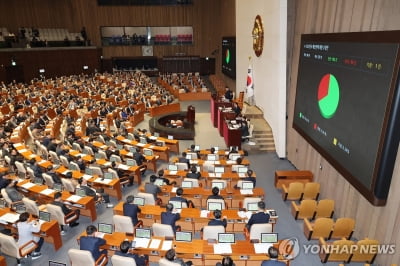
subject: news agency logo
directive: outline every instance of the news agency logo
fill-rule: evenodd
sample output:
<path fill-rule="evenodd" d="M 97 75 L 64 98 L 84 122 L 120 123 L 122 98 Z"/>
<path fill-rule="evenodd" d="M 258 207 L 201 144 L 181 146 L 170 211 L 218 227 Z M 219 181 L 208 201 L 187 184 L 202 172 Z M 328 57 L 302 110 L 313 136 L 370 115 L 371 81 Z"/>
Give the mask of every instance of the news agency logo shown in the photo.
<path fill-rule="evenodd" d="M 298 238 L 292 237 L 281 241 L 278 248 L 281 255 L 286 259 L 290 260 L 296 258 L 300 253 L 301 247 L 305 254 L 309 254 L 316 255 L 322 252 L 328 254 L 332 253 L 351 254 L 355 253 L 366 254 L 387 254 L 391 255 L 395 254 L 396 250 L 396 244 L 367 245 L 359 245 L 355 244 L 349 245 L 324 245 L 322 246 L 318 244 L 304 244 L 300 246 Z"/>

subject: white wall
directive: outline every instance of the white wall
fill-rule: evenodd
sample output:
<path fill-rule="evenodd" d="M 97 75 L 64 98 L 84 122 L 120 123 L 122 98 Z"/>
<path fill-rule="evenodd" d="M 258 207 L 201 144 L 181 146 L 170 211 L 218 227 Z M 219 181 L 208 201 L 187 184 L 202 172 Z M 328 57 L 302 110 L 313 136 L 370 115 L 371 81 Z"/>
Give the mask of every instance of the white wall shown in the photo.
<path fill-rule="evenodd" d="M 236 75 L 236 89 L 237 93 L 244 90 L 246 84 L 247 70 L 250 63 L 253 67 L 255 104 L 264 112 L 264 117 L 271 127 L 273 132 L 277 155 L 282 158 L 286 156 L 286 45 L 287 23 L 287 0 L 236 0 L 236 50 L 237 58 L 236 62 L 237 66 Z M 252 31 L 256 15 L 260 15 L 262 19 L 264 28 L 264 50 L 260 57 L 255 56 L 252 46 Z M 249 56 L 252 56 L 249 62 Z"/>

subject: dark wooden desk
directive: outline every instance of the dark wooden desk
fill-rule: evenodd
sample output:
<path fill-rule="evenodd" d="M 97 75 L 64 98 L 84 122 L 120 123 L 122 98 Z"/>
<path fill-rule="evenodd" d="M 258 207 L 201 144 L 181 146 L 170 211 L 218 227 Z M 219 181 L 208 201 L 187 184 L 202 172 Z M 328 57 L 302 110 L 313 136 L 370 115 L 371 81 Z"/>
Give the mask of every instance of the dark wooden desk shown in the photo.
<path fill-rule="evenodd" d="M 313 174 L 311 171 L 305 170 L 279 170 L 275 172 L 275 187 L 280 189 L 282 188 L 282 184 L 285 184 L 287 187 L 290 183 L 295 182 L 300 182 L 305 183 L 312 182 L 313 180 Z"/>
<path fill-rule="evenodd" d="M 218 129 L 221 137 L 224 134 L 223 129 L 223 125 L 225 122 L 225 120 L 233 120 L 236 118 L 236 114 L 232 111 L 228 111 L 223 108 L 219 108 L 218 111 Z"/>
<path fill-rule="evenodd" d="M 223 134 L 225 142 L 227 147 L 234 146 L 240 147 L 238 148 L 241 149 L 241 145 L 242 139 L 241 141 L 242 133 L 242 132 L 240 128 L 238 129 L 230 129 L 228 124 L 227 121 L 224 121 L 223 126 Z"/>
<path fill-rule="evenodd" d="M 211 120 L 215 128 L 216 127 L 218 126 L 218 108 L 221 107 L 232 107 L 233 103 L 229 102 L 220 101 L 220 99 L 215 99 L 211 97 L 210 101 L 211 113 Z"/>

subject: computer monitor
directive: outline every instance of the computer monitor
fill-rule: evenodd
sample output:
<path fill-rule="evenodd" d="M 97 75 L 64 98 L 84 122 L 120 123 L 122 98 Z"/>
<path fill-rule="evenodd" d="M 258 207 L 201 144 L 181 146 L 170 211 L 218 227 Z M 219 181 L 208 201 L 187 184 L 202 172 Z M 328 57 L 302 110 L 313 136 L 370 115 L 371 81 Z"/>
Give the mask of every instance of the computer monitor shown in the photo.
<path fill-rule="evenodd" d="M 222 203 L 220 202 L 214 202 L 210 201 L 206 204 L 208 205 L 207 207 L 208 211 L 221 210 L 222 210 Z"/>
<path fill-rule="evenodd" d="M 140 139 L 140 143 L 145 144 L 147 144 L 147 141 L 145 137 L 140 137 L 139 141 Z"/>
<path fill-rule="evenodd" d="M 103 155 L 99 153 L 95 153 L 95 159 L 102 159 L 103 157 Z"/>
<path fill-rule="evenodd" d="M 154 182 L 155 185 L 159 186 L 163 186 L 164 184 L 164 180 L 160 178 L 157 178 Z"/>
<path fill-rule="evenodd" d="M 182 202 L 180 201 L 176 201 L 170 200 L 169 203 L 172 204 L 174 209 L 182 209 Z"/>
<path fill-rule="evenodd" d="M 103 175 L 104 179 L 113 179 L 113 174 L 109 172 L 105 172 Z"/>
<path fill-rule="evenodd" d="M 239 154 L 234 154 L 231 156 L 231 160 L 234 161 L 238 160 L 237 159 L 241 157 L 241 155 Z"/>
<path fill-rule="evenodd" d="M 136 228 L 135 231 L 135 237 L 140 238 L 151 238 L 151 229 L 145 228 Z"/>
<path fill-rule="evenodd" d="M 54 261 L 49 261 L 49 266 L 67 266 L 67 264 L 65 263 L 58 262 Z"/>
<path fill-rule="evenodd" d="M 46 222 L 50 222 L 50 216 L 51 216 L 49 212 L 41 211 L 39 211 L 39 220 L 46 221 Z"/>
<path fill-rule="evenodd" d="M 181 231 L 177 231 L 175 235 L 175 239 L 176 241 L 185 242 L 192 242 L 192 233 L 190 232 Z"/>
<path fill-rule="evenodd" d="M 149 149 L 144 149 L 143 152 L 145 156 L 153 156 L 153 150 Z"/>
<path fill-rule="evenodd" d="M 182 181 L 181 186 L 183 188 L 192 188 L 193 186 L 193 182 L 191 181 Z"/>
<path fill-rule="evenodd" d="M 223 166 L 215 166 L 214 171 L 216 173 L 224 173 L 225 171 L 225 167 Z"/>
<path fill-rule="evenodd" d="M 145 202 L 145 199 L 140 197 L 136 197 L 135 196 L 134 201 L 133 203 L 140 206 L 144 206 Z"/>
<path fill-rule="evenodd" d="M 223 190 L 225 185 L 224 182 L 219 182 L 213 181 L 211 185 L 212 188 L 217 187 L 221 190 L 222 188 Z"/>
<path fill-rule="evenodd" d="M 98 223 L 98 232 L 99 232 L 107 234 L 112 234 L 113 230 L 113 225 L 111 224 L 102 223 Z"/>
<path fill-rule="evenodd" d="M 128 140 L 134 140 L 134 135 L 130 134 L 128 134 Z"/>
<path fill-rule="evenodd" d="M 242 189 L 253 189 L 254 187 L 254 183 L 250 181 L 245 181 L 243 182 L 242 183 Z"/>
<path fill-rule="evenodd" d="M 217 160 L 217 156 L 214 154 L 208 154 L 207 157 L 207 161 L 216 161 Z"/>
<path fill-rule="evenodd" d="M 191 160 L 193 160 L 192 156 L 193 155 L 189 153 L 186 155 L 186 159 Z"/>
<path fill-rule="evenodd" d="M 93 175 L 93 170 L 87 167 L 85 169 L 85 174 L 89 175 Z"/>
<path fill-rule="evenodd" d="M 238 167 L 238 173 L 247 173 L 248 169 L 248 167 L 243 167 L 245 166 L 241 167 Z"/>
<path fill-rule="evenodd" d="M 154 132 L 153 135 L 155 137 L 159 137 L 161 135 L 157 132 Z"/>
<path fill-rule="evenodd" d="M 278 233 L 261 233 L 261 243 L 277 243 L 278 241 Z"/>
<path fill-rule="evenodd" d="M 39 185 L 43 185 L 43 180 L 42 179 L 37 177 L 37 178 L 34 179 L 34 184 Z"/>
<path fill-rule="evenodd" d="M 195 145 L 194 150 L 195 151 L 200 151 L 200 145 Z"/>
<path fill-rule="evenodd" d="M 136 148 L 134 147 L 130 147 L 129 150 L 129 152 L 134 153 L 132 154 L 136 153 Z"/>
<path fill-rule="evenodd" d="M 127 166 L 135 166 L 136 165 L 134 159 L 127 159 L 126 162 Z"/>
<path fill-rule="evenodd" d="M 156 146 L 162 147 L 165 146 L 165 142 L 163 141 L 156 141 L 155 145 L 156 143 Z"/>
<path fill-rule="evenodd" d="M 171 140 L 175 139 L 174 138 L 174 136 L 170 135 L 168 135 L 168 139 Z"/>
<path fill-rule="evenodd" d="M 218 242 L 221 243 L 233 243 L 231 244 L 235 243 L 235 234 L 233 233 L 218 233 Z"/>
<path fill-rule="evenodd" d="M 168 166 L 168 170 L 171 171 L 177 171 L 178 170 L 178 166 L 173 164 L 169 164 Z"/>
<path fill-rule="evenodd" d="M 84 189 L 79 188 L 77 189 L 76 190 L 76 195 L 81 197 L 85 197 L 86 195 L 86 193 Z"/>
<path fill-rule="evenodd" d="M 247 211 L 258 211 L 258 202 L 250 202 L 248 203 L 247 204 Z"/>
<path fill-rule="evenodd" d="M 25 205 L 21 204 L 17 204 L 19 205 L 15 205 L 15 209 L 16 213 L 20 214 L 26 212 L 26 208 Z"/>
<path fill-rule="evenodd" d="M 112 156 L 111 158 L 110 156 L 110 162 L 118 162 L 118 158 Z"/>
<path fill-rule="evenodd" d="M 77 170 L 75 166 L 76 165 L 74 165 L 71 163 L 69 163 L 68 168 L 70 170 Z"/>
<path fill-rule="evenodd" d="M 54 183 L 53 188 L 54 190 L 58 192 L 62 192 L 62 184 L 58 183 Z"/>
<path fill-rule="evenodd" d="M 0 198 L 0 208 L 5 208 L 7 205 L 7 203 L 4 198 Z"/>

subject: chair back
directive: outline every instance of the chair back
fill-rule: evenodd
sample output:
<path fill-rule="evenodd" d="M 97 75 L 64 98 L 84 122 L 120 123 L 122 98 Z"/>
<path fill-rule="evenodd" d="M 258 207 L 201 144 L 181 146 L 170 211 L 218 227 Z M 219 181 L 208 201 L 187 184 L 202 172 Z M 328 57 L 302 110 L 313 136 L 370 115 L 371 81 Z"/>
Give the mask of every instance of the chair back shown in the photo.
<path fill-rule="evenodd" d="M 92 155 L 93 157 L 94 153 L 92 148 L 88 146 L 84 146 L 84 150 L 83 148 L 82 153 Z"/>
<path fill-rule="evenodd" d="M 221 180 L 217 179 L 219 180 L 213 180 L 211 183 L 211 188 L 215 187 L 214 186 L 214 183 L 223 183 L 223 185 L 222 189 L 225 189 L 227 186 L 227 181 L 225 180 Z"/>
<path fill-rule="evenodd" d="M 11 207 L 12 201 L 8 195 L 5 188 L 1 189 L 1 194 L 2 196 L 6 201 L 9 207 L 10 205 Z"/>
<path fill-rule="evenodd" d="M 249 236 L 250 240 L 257 239 L 257 240 L 261 240 L 261 234 L 264 233 L 271 233 L 273 232 L 272 225 L 271 223 L 264 223 L 262 224 L 253 224 L 250 229 L 250 234 Z"/>
<path fill-rule="evenodd" d="M 334 200 L 329 199 L 319 200 L 318 205 L 316 211 L 315 218 L 324 217 L 331 218 L 333 217 L 334 209 Z"/>
<path fill-rule="evenodd" d="M 310 219 L 314 217 L 315 211 L 316 211 L 317 203 L 315 200 L 302 200 L 299 207 L 299 212 L 297 216 L 297 219 L 302 219 L 306 218 Z"/>
<path fill-rule="evenodd" d="M 134 234 L 134 226 L 132 222 L 132 220 L 129 216 L 117 215 L 113 215 L 113 220 L 114 228 L 115 232 L 122 232 L 127 233 Z"/>
<path fill-rule="evenodd" d="M 120 156 L 114 154 L 110 156 L 110 161 L 113 157 L 115 161 L 119 163 L 123 162 L 122 161 L 120 157 Z"/>
<path fill-rule="evenodd" d="M 33 241 L 25 246 L 21 247 L 21 251 L 18 245 L 13 236 L 10 236 L 0 233 L 0 249 L 1 253 L 9 256 L 12 257 L 19 259 L 23 256 L 32 252 L 37 246 L 37 244 Z"/>
<path fill-rule="evenodd" d="M 156 204 L 153 194 L 149 193 L 138 192 L 137 197 L 140 197 L 145 199 L 145 205 L 156 205 Z"/>
<path fill-rule="evenodd" d="M 18 161 L 16 161 L 15 164 L 19 173 L 23 173 L 26 174 L 26 170 L 23 163 L 22 163 Z"/>
<path fill-rule="evenodd" d="M 339 238 L 343 238 L 350 239 L 354 230 L 355 224 L 355 220 L 351 218 L 341 218 L 337 219 L 333 227 L 331 238 L 337 239 Z"/>
<path fill-rule="evenodd" d="M 39 215 L 39 209 L 37 205 L 36 206 L 36 202 L 26 197 L 22 198 L 22 200 L 24 204 L 27 212 L 38 217 Z"/>
<path fill-rule="evenodd" d="M 113 255 L 111 258 L 112 265 L 115 266 L 127 266 L 125 265 L 135 266 L 137 265 L 135 260 L 133 259 L 135 258 L 121 256 L 117 255 Z"/>
<path fill-rule="evenodd" d="M 46 207 L 47 211 L 50 213 L 52 221 L 53 220 L 57 220 L 57 222 L 61 225 L 65 225 L 65 216 L 63 212 L 62 211 L 61 207 L 53 204 L 47 204 Z"/>
<path fill-rule="evenodd" d="M 27 173 L 30 179 L 33 180 L 35 179 L 34 170 L 33 172 L 32 168 L 28 167 L 27 168 L 26 167 Z"/>
<path fill-rule="evenodd" d="M 106 153 L 104 151 L 100 150 L 99 149 L 98 153 L 101 157 L 102 159 L 106 159 L 107 157 Z"/>
<path fill-rule="evenodd" d="M 315 222 L 313 228 L 313 232 L 311 238 L 314 239 L 319 239 L 319 237 L 321 237 L 325 239 L 329 238 L 330 234 L 331 234 L 334 222 L 333 221 L 331 218 L 317 218 Z"/>
<path fill-rule="evenodd" d="M 67 158 L 65 156 L 61 155 L 59 157 L 61 161 L 61 163 L 64 167 L 68 168 L 69 166 L 69 162 Z"/>
<path fill-rule="evenodd" d="M 352 254 L 348 251 L 352 250 L 351 247 L 354 243 L 353 241 L 347 240 L 337 240 L 332 243 L 332 245 L 336 246 L 338 248 L 326 249 L 332 251 L 329 255 L 327 262 L 328 261 L 342 261 L 340 262 L 346 261 L 346 262 L 350 259 L 351 255 Z"/>
<path fill-rule="evenodd" d="M 112 174 L 113 179 L 118 179 L 119 177 L 117 171 L 113 170 L 115 169 L 108 168 L 108 172 Z"/>
<path fill-rule="evenodd" d="M 365 240 L 359 240 L 357 243 L 358 248 L 355 251 L 353 248 L 353 254 L 351 258 L 351 262 L 362 262 L 373 263 L 373 262 L 375 258 L 378 253 L 379 249 L 374 247 L 378 247 L 379 243 L 377 240 L 367 239 L 363 239 Z"/>
<path fill-rule="evenodd" d="M 185 163 L 178 162 L 174 164 L 176 165 L 178 170 L 188 170 L 188 164 L 186 163 Z"/>
<path fill-rule="evenodd" d="M 218 234 L 221 233 L 225 233 L 225 229 L 224 226 L 220 225 L 216 226 L 206 226 L 203 228 L 203 232 L 202 239 L 204 240 L 213 239 L 217 240 L 218 238 Z"/>
<path fill-rule="evenodd" d="M 165 258 L 161 258 L 158 263 L 159 266 L 181 266 L 181 264 L 180 263 L 176 263 L 168 260 Z"/>
<path fill-rule="evenodd" d="M 162 237 L 173 237 L 174 239 L 175 235 L 173 229 L 171 225 L 162 224 L 158 223 L 153 223 L 152 227 L 153 235 L 153 236 Z"/>
<path fill-rule="evenodd" d="M 42 176 L 45 181 L 45 184 L 50 188 L 52 188 L 54 186 L 54 182 L 51 176 L 45 173 L 43 173 Z"/>
<path fill-rule="evenodd" d="M 76 266 L 89 265 L 87 266 L 95 265 L 95 262 L 90 251 L 86 250 L 70 249 L 68 251 L 68 255 L 70 259 L 71 263 L 71 266 Z"/>
<path fill-rule="evenodd" d="M 247 209 L 248 205 L 248 203 L 257 203 L 261 201 L 262 201 L 262 199 L 257 197 L 246 197 L 245 199 L 244 197 L 243 203 L 241 207 L 242 208 L 243 208 Z"/>
<path fill-rule="evenodd" d="M 94 166 L 89 166 L 90 169 L 92 169 L 92 173 L 93 175 L 97 175 L 98 177 L 102 177 L 103 175 L 103 173 L 100 167 Z"/>
<path fill-rule="evenodd" d="M 72 166 L 73 170 L 81 171 L 80 170 L 80 168 L 78 164 L 74 162 L 71 161 L 70 164 Z"/>
<path fill-rule="evenodd" d="M 302 199 L 310 199 L 317 200 L 319 196 L 320 188 L 320 183 L 313 182 L 309 182 L 304 185 L 304 189 Z"/>
<path fill-rule="evenodd" d="M 50 156 L 53 163 L 58 164 L 60 163 L 60 159 L 56 153 L 57 152 L 51 151 L 49 151 Z"/>
<path fill-rule="evenodd" d="M 76 192 L 75 191 L 75 187 L 71 180 L 64 178 L 62 178 L 62 180 L 61 178 L 62 184 L 64 188 L 64 189 L 72 193 Z"/>
<path fill-rule="evenodd" d="M 76 150 L 82 152 L 82 150 L 81 146 L 77 143 L 73 143 L 72 145 L 74 150 Z"/>

